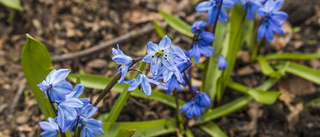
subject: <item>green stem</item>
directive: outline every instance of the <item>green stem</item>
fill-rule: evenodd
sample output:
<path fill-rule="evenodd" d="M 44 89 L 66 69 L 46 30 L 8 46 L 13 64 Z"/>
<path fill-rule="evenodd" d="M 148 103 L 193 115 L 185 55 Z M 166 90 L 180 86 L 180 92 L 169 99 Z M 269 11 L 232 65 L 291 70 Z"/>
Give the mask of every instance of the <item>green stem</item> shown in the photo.
<path fill-rule="evenodd" d="M 175 88 L 174 93 L 176 106 L 176 110 L 177 116 L 176 115 L 177 121 L 176 120 L 177 124 L 176 122 L 177 126 L 178 127 L 179 127 L 180 134 L 182 132 L 184 128 L 183 127 L 183 120 L 181 115 L 180 114 L 180 109 L 178 99 L 178 93 L 176 89 Z"/>
<path fill-rule="evenodd" d="M 117 82 L 117 80 L 119 80 L 121 76 L 121 73 L 120 73 L 116 75 L 112 80 L 105 88 L 100 95 L 93 105 L 94 106 L 96 106 L 103 98 L 105 96 L 109 93 L 112 88 Z"/>

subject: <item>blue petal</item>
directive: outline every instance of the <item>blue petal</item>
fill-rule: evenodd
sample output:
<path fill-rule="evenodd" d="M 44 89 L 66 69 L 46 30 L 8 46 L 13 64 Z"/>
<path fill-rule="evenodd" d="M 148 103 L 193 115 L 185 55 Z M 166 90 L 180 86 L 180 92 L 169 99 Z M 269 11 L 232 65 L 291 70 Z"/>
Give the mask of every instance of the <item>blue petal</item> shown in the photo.
<path fill-rule="evenodd" d="M 43 91 L 46 92 L 46 90 L 49 86 L 49 84 L 44 80 L 39 84 L 37 86 L 38 88 Z"/>
<path fill-rule="evenodd" d="M 160 42 L 159 45 L 160 49 L 166 49 L 170 48 L 171 44 L 171 40 L 170 39 L 166 34 Z"/>
<path fill-rule="evenodd" d="M 118 63 L 123 64 L 128 64 L 132 63 L 133 59 L 131 57 L 124 55 L 117 55 L 113 57 L 112 60 Z"/>
<path fill-rule="evenodd" d="M 223 0 L 223 4 L 222 5 L 223 7 L 228 9 L 234 6 L 235 5 L 233 1 L 229 0 Z"/>
<path fill-rule="evenodd" d="M 272 10 L 275 11 L 276 11 L 280 10 L 284 2 L 284 0 L 276 0 L 275 2 Z"/>
<path fill-rule="evenodd" d="M 267 29 L 266 32 L 266 38 L 268 42 L 272 42 L 274 35 L 273 31 L 271 29 Z"/>
<path fill-rule="evenodd" d="M 220 15 L 219 16 L 219 20 L 221 23 L 225 23 L 227 21 L 228 17 L 228 15 L 225 9 L 223 8 L 221 8 Z"/>
<path fill-rule="evenodd" d="M 190 101 L 188 102 L 181 107 L 180 109 L 180 113 L 182 113 L 188 110 L 192 104 L 192 101 Z"/>
<path fill-rule="evenodd" d="M 60 69 L 56 71 L 52 71 L 52 73 L 51 73 L 47 76 L 46 81 L 50 84 L 54 84 L 66 79 L 66 78 L 70 72 L 72 70 L 68 69 Z"/>
<path fill-rule="evenodd" d="M 225 70 L 227 67 L 227 61 L 224 56 L 221 55 L 219 58 L 218 63 L 218 69 L 221 70 Z"/>
<path fill-rule="evenodd" d="M 205 12 L 211 9 L 212 9 L 212 8 L 214 5 L 215 4 L 209 1 L 205 1 L 200 3 L 195 7 L 196 11 L 200 13 Z"/>
<path fill-rule="evenodd" d="M 159 46 L 156 44 L 150 41 L 150 42 L 147 43 L 147 52 L 148 54 L 152 54 L 156 53 L 159 49 Z"/>
<path fill-rule="evenodd" d="M 258 29 L 257 40 L 260 41 L 262 39 L 266 32 L 267 27 L 267 23 L 263 22 Z"/>
<path fill-rule="evenodd" d="M 209 10 L 207 14 L 208 24 L 211 25 L 214 23 L 219 9 L 218 7 L 214 6 L 213 8 Z"/>

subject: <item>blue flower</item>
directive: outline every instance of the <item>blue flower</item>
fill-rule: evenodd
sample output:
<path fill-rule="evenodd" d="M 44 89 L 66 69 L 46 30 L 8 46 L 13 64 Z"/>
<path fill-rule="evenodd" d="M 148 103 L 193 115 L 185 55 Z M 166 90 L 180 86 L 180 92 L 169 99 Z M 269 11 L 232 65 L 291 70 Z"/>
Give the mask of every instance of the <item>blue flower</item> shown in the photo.
<path fill-rule="evenodd" d="M 104 123 L 102 121 L 91 118 L 98 109 L 99 108 L 88 103 L 83 106 L 84 107 L 78 108 L 77 107 L 78 116 L 77 114 L 77 119 L 74 120 L 69 122 L 68 124 L 70 128 L 70 132 L 72 131 L 73 127 L 78 120 L 78 125 L 75 126 L 78 127 L 83 127 L 81 135 L 84 137 L 91 137 L 95 136 L 95 134 L 103 135 L 104 133 L 103 129 L 102 131 L 102 126 L 100 126 Z"/>
<path fill-rule="evenodd" d="M 214 52 L 215 52 L 212 46 L 208 45 L 202 45 L 198 43 L 194 43 L 192 48 L 188 51 L 188 54 L 190 58 L 193 57 L 194 57 L 195 62 L 198 64 L 200 60 L 200 56 L 203 55 L 207 57 L 211 57 Z"/>
<path fill-rule="evenodd" d="M 275 1 L 271 0 L 268 0 L 264 5 L 264 6 L 257 11 L 257 15 L 260 17 L 264 17 L 264 20 L 260 27 L 258 29 L 258 33 L 257 40 L 260 41 L 265 35 L 268 42 L 272 42 L 274 36 L 274 32 L 281 34 L 283 34 L 285 33 L 281 26 L 282 26 L 284 22 L 285 21 L 283 20 L 288 18 L 288 14 L 286 12 L 280 11 L 279 11 L 282 6 L 284 2 L 283 0 L 279 0 Z"/>
<path fill-rule="evenodd" d="M 220 22 L 224 23 L 227 20 L 228 16 L 228 15 L 225 9 L 223 8 L 227 8 L 228 9 L 234 6 L 235 5 L 233 1 L 231 0 L 223 0 L 223 3 L 221 3 L 221 0 L 210 0 L 208 1 L 204 1 L 198 4 L 195 8 L 197 12 L 202 13 L 208 11 L 207 16 L 207 17 L 209 24 L 210 25 L 214 23 L 218 13 L 219 9 L 220 8 L 221 8 L 220 13 L 218 18 Z"/>
<path fill-rule="evenodd" d="M 261 7 L 262 7 L 262 2 L 265 0 L 238 0 L 242 3 L 244 10 L 248 10 L 247 11 L 246 15 L 249 20 L 253 20 L 255 16 L 255 12 Z"/>
<path fill-rule="evenodd" d="M 193 33 L 200 32 L 204 30 L 204 26 L 205 28 L 207 24 L 206 22 L 201 20 L 202 21 L 196 21 L 192 24 L 191 28 L 191 32 Z"/>
<path fill-rule="evenodd" d="M 158 72 L 162 64 L 171 70 L 175 68 L 174 67 L 173 59 L 175 56 L 175 55 L 172 49 L 170 49 L 171 45 L 171 41 L 169 37 L 168 36 L 164 36 L 162 40 L 160 41 L 159 46 L 157 44 L 150 42 L 147 43 L 147 54 L 142 61 L 147 62 L 145 63 L 150 63 L 150 70 L 152 74 L 157 75 L 158 75 Z"/>
<path fill-rule="evenodd" d="M 195 99 L 197 104 L 202 107 L 210 107 L 211 101 L 210 97 L 205 93 L 203 92 L 196 91 L 196 95 Z"/>
<path fill-rule="evenodd" d="M 204 108 L 200 106 L 196 103 L 194 99 L 192 99 L 192 100 L 183 105 L 180 110 L 180 113 L 182 113 L 186 111 L 186 115 L 188 118 L 192 118 L 193 116 L 197 116 L 195 117 L 200 118 L 201 113 L 204 113 Z"/>
<path fill-rule="evenodd" d="M 48 98 L 47 91 L 48 91 L 51 101 L 58 100 L 58 101 L 65 100 L 65 95 L 69 94 L 72 90 L 72 85 L 64 79 L 67 77 L 71 70 L 69 69 L 63 69 L 55 70 L 54 68 L 46 78 L 46 80 L 44 80 L 39 84 L 37 85 L 39 89 L 40 89 L 45 92 L 46 97 Z"/>
<path fill-rule="evenodd" d="M 141 86 L 144 93 L 148 96 L 152 95 L 151 94 L 151 88 L 150 83 L 152 83 L 156 85 L 160 86 L 165 89 L 167 88 L 161 83 L 157 81 L 150 79 L 144 74 L 140 73 L 136 79 L 133 79 L 125 81 L 122 83 L 130 84 L 129 88 L 128 89 L 129 91 L 133 91 L 134 90 L 139 86 Z"/>
<path fill-rule="evenodd" d="M 39 123 L 40 126 L 44 131 L 40 133 L 40 136 L 47 137 L 57 137 L 59 134 L 59 129 L 58 125 L 53 118 L 49 117 L 48 116 L 48 120 L 49 122 L 44 121 L 40 122 Z"/>
<path fill-rule="evenodd" d="M 69 127 L 69 125 L 65 123 L 69 123 L 69 121 L 71 121 L 75 120 L 77 115 L 77 111 L 76 108 L 84 107 L 83 106 L 83 102 L 81 101 L 77 98 L 73 98 L 72 96 L 68 96 L 65 101 L 55 101 L 55 105 L 56 105 L 58 111 L 58 115 L 57 118 L 58 124 L 62 131 L 62 132 L 66 132 Z"/>
<path fill-rule="evenodd" d="M 99 120 L 96 120 L 92 118 L 89 119 L 85 118 L 81 120 L 81 124 L 83 127 L 81 135 L 81 137 L 95 137 L 95 134 L 102 135 L 104 135 L 104 132 L 101 125 L 103 124 L 103 122 Z"/>
<path fill-rule="evenodd" d="M 133 63 L 133 59 L 130 57 L 126 55 L 122 52 L 123 51 L 119 49 L 119 45 L 117 43 L 117 49 L 112 48 L 112 52 L 114 55 L 115 56 L 111 59 L 116 62 L 117 62 L 118 67 L 119 65 L 118 72 L 117 71 L 118 75 L 121 71 L 121 77 L 118 81 L 120 84 L 124 80 L 129 68 L 132 64 Z"/>
<path fill-rule="evenodd" d="M 218 69 L 221 70 L 225 70 L 227 67 L 227 61 L 224 56 L 221 55 L 219 58 L 218 63 Z"/>
<path fill-rule="evenodd" d="M 178 81 L 176 76 L 174 74 L 166 83 L 165 81 L 165 85 L 167 88 L 167 95 L 170 95 L 174 89 L 175 87 L 178 91 L 182 91 L 182 87 L 181 89 L 180 84 L 186 85 L 184 84 L 186 83 L 183 78 L 180 78 L 184 81 L 180 82 Z"/>
<path fill-rule="evenodd" d="M 185 53 L 184 51 L 177 46 L 173 45 L 171 45 L 171 47 L 176 54 L 175 58 L 174 59 L 174 64 L 175 64 L 180 72 L 179 71 L 179 74 L 175 73 L 177 77 L 178 76 L 179 78 L 179 75 L 181 71 L 182 72 L 189 69 L 192 63 L 190 59 Z M 177 72 L 177 70 L 173 70 L 176 72 Z M 181 82 L 180 79 L 179 81 Z"/>

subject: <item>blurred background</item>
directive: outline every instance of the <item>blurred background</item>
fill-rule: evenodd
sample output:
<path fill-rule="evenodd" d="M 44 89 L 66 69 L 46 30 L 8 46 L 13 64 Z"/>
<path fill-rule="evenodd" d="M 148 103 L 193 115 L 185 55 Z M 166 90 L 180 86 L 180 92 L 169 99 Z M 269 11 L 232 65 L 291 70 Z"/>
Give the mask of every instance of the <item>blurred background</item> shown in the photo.
<path fill-rule="evenodd" d="M 190 24 L 197 20 L 206 20 L 206 14 L 197 13 L 194 8 L 199 1 L 184 0 L 61 0 L 21 0 L 23 11 L 18 11 L 0 4 L 0 137 L 10 136 L 31 137 L 38 137 L 41 131 L 38 122 L 44 120 L 23 74 L 20 62 L 21 49 L 26 42 L 26 33 L 41 41 L 48 49 L 52 58 L 63 57 L 60 55 L 85 51 L 100 44 L 105 45 L 105 42 L 112 41 L 121 36 L 130 34 L 131 31 L 140 31 L 154 20 L 163 25 L 166 32 L 171 34 L 173 40 L 179 47 L 187 47 L 192 40 L 175 31 L 163 23 L 162 17 L 158 11 L 160 9 L 178 16 Z M 281 91 L 282 95 L 274 105 L 264 105 L 254 102 L 241 110 L 223 117 L 215 121 L 226 134 L 232 137 L 246 136 L 259 137 L 320 137 L 320 107 L 315 105 L 304 107 L 306 103 L 315 98 L 320 97 L 320 86 L 288 73 L 271 91 Z M 285 52 L 320 53 L 320 0 L 287 0 L 282 9 L 289 14 L 289 18 L 284 25 L 285 35 L 276 35 L 272 43 L 263 42 L 259 49 L 260 54 Z M 86 73 L 97 74 L 111 77 L 115 76 L 117 67 L 111 60 L 112 56 L 111 49 L 117 46 L 114 44 L 89 54 L 85 54 L 81 57 L 66 59 L 53 60 L 54 69 L 65 68 L 71 68 L 73 73 L 81 71 Z M 150 120 L 175 116 L 175 110 L 170 107 L 157 102 L 134 97 L 130 97 L 117 121 L 135 121 Z M 238 56 L 236 67 L 232 79 L 237 82 L 244 84 L 250 87 L 255 87 L 265 81 L 266 77 L 262 75 L 258 65 L 250 64 L 249 52 L 245 46 Z M 144 56 L 146 49 L 146 43 L 150 41 L 157 42 L 161 39 L 156 32 L 151 29 L 138 36 L 123 40 L 119 43 L 122 50 L 128 55 L 135 57 Z M 99 106 L 99 113 L 108 112 L 119 94 L 111 92 Z M 240 93 L 227 89 L 219 106 L 242 95 Z M 320 70 L 320 59 L 296 62 Z M 84 89 L 85 96 L 92 99 L 98 98 L 98 90 Z M 192 73 L 199 81 L 194 81 L 201 84 L 201 70 L 195 67 Z M 204 132 L 192 128 L 193 134 L 201 136 L 209 136 Z M 183 93 L 180 98 L 185 98 Z"/>

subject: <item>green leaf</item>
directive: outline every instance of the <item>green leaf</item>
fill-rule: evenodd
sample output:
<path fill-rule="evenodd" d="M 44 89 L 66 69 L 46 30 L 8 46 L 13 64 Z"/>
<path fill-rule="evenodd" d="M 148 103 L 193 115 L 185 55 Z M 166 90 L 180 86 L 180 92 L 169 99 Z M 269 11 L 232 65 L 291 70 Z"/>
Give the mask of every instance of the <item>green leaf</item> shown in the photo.
<path fill-rule="evenodd" d="M 208 66 L 204 67 L 205 69 L 203 75 L 203 80 L 201 88 L 201 91 L 207 92 L 213 102 L 216 95 L 221 93 L 221 79 L 222 71 L 218 69 L 217 64 L 220 54 L 227 56 L 227 53 L 229 45 L 229 27 L 230 23 L 222 23 L 218 22 L 215 35 L 216 41 L 213 42 L 213 46 L 216 52 L 209 58 L 208 63 L 205 64 Z"/>
<path fill-rule="evenodd" d="M 268 104 L 269 105 L 274 103 L 281 94 L 281 92 L 268 92 L 256 89 L 253 89 L 248 87 L 235 82 L 231 82 L 231 80 L 228 84 L 228 88 L 229 87 L 233 89 L 249 95 L 254 99 L 259 102 L 264 104 Z"/>
<path fill-rule="evenodd" d="M 17 10 L 21 12 L 23 12 L 23 7 L 21 5 L 20 0 L 0 0 L 0 4 L 1 3 L 7 7 Z"/>
<path fill-rule="evenodd" d="M 201 115 L 200 119 L 195 120 L 193 124 L 194 125 L 202 124 L 208 122 L 226 115 L 236 111 L 242 108 L 247 105 L 254 100 L 253 98 L 248 95 L 241 97 L 223 105 L 216 108 L 212 110 L 209 110 L 202 115 Z M 279 78 L 272 78 L 268 79 L 265 83 L 258 87 L 257 90 L 267 90 L 273 86 L 281 77 L 277 77 Z"/>
<path fill-rule="evenodd" d="M 320 84 L 320 71 L 318 71 L 306 66 L 291 62 L 290 63 L 290 64 L 287 69 L 287 73 L 288 72 L 292 74 L 296 75 L 300 77 L 308 80 L 313 82 L 317 84 Z M 285 62 L 281 62 L 277 65 L 275 66 L 278 68 L 282 68 L 285 64 Z"/>
<path fill-rule="evenodd" d="M 179 18 L 175 16 L 165 12 L 161 10 L 159 10 L 160 13 L 168 24 L 174 29 L 183 34 L 192 38 L 193 36 L 193 34 L 191 32 L 191 26 L 189 25 L 185 22 Z"/>
<path fill-rule="evenodd" d="M 271 77 L 276 77 L 283 76 L 284 74 L 284 72 L 278 71 L 274 71 L 274 70 L 263 56 L 258 56 L 257 60 L 261 67 L 263 73 L 268 76 Z"/>
<path fill-rule="evenodd" d="M 313 105 L 320 106 L 320 98 L 315 98 L 317 99 L 314 99 L 306 103 L 305 107 L 307 107 Z"/>
<path fill-rule="evenodd" d="M 202 125 L 200 126 L 200 130 L 201 129 L 210 135 L 210 136 L 215 137 L 227 137 L 227 135 L 220 129 L 218 125 L 213 122 L 209 122 L 208 124 Z"/>
<path fill-rule="evenodd" d="M 176 131 L 176 129 L 174 125 L 175 121 L 175 119 L 161 119 L 159 120 L 148 121 L 138 122 L 123 122 L 109 123 L 105 122 L 102 126 L 103 130 L 105 131 L 105 135 L 99 136 L 100 137 L 115 137 L 118 133 L 119 131 L 124 129 L 127 130 L 132 130 L 136 129 L 136 131 L 133 137 L 144 137 L 157 136 L 174 132 Z"/>
<path fill-rule="evenodd" d="M 233 71 L 236 60 L 236 58 L 238 51 L 239 51 L 242 44 L 241 41 L 243 25 L 243 21 L 244 13 L 242 5 L 239 3 L 238 3 L 231 9 L 230 16 L 230 36 L 228 50 L 226 58 L 227 62 L 227 69 L 225 70 L 224 71 L 222 75 L 221 89 L 221 93 L 217 94 L 217 101 L 220 101 L 222 97 L 224 91 L 230 78 L 231 74 Z"/>
<path fill-rule="evenodd" d="M 45 80 L 47 75 L 53 70 L 50 56 L 45 46 L 39 41 L 33 38 L 28 34 L 27 35 L 27 41 L 25 45 L 22 50 L 21 57 L 21 61 L 22 67 L 24 74 L 33 93 L 37 101 L 37 103 L 42 113 L 45 117 L 46 120 L 48 116 L 52 117 L 56 117 L 55 116 L 50 104 L 43 91 L 42 91 L 36 86 L 40 83 L 44 80 Z"/>
<path fill-rule="evenodd" d="M 304 60 L 319 59 L 320 57 L 320 53 L 313 53 L 315 54 L 307 53 L 309 54 L 301 53 L 277 53 L 275 54 L 269 54 L 265 55 L 265 58 L 268 60 L 277 59 L 281 59 L 296 60 Z"/>
<path fill-rule="evenodd" d="M 116 135 L 115 137 L 130 137 L 134 135 L 136 131 L 136 129 L 120 129 Z"/>
<path fill-rule="evenodd" d="M 87 88 L 90 88 L 99 89 L 103 90 L 108 83 L 113 79 L 111 78 L 110 78 L 98 75 L 86 74 L 69 74 L 68 79 L 73 82 L 77 81 L 76 80 L 77 75 L 80 75 L 81 79 L 81 83 Z M 130 91 L 132 96 L 139 97 L 152 100 L 158 101 L 162 103 L 175 108 L 176 106 L 175 102 L 175 98 L 172 96 L 167 96 L 167 94 L 159 91 L 153 90 L 152 89 L 152 93 L 150 96 L 146 96 L 145 93 L 140 90 L 137 89 L 133 91 Z M 112 89 L 111 91 L 113 91 L 122 93 L 125 89 L 127 85 L 125 84 L 119 84 L 117 83 Z M 179 104 L 182 105 L 185 103 L 184 101 L 180 100 L 179 99 Z"/>
<path fill-rule="evenodd" d="M 164 37 L 165 35 L 164 31 L 162 29 L 155 20 L 153 20 L 153 24 L 156 31 L 160 37 Z"/>

